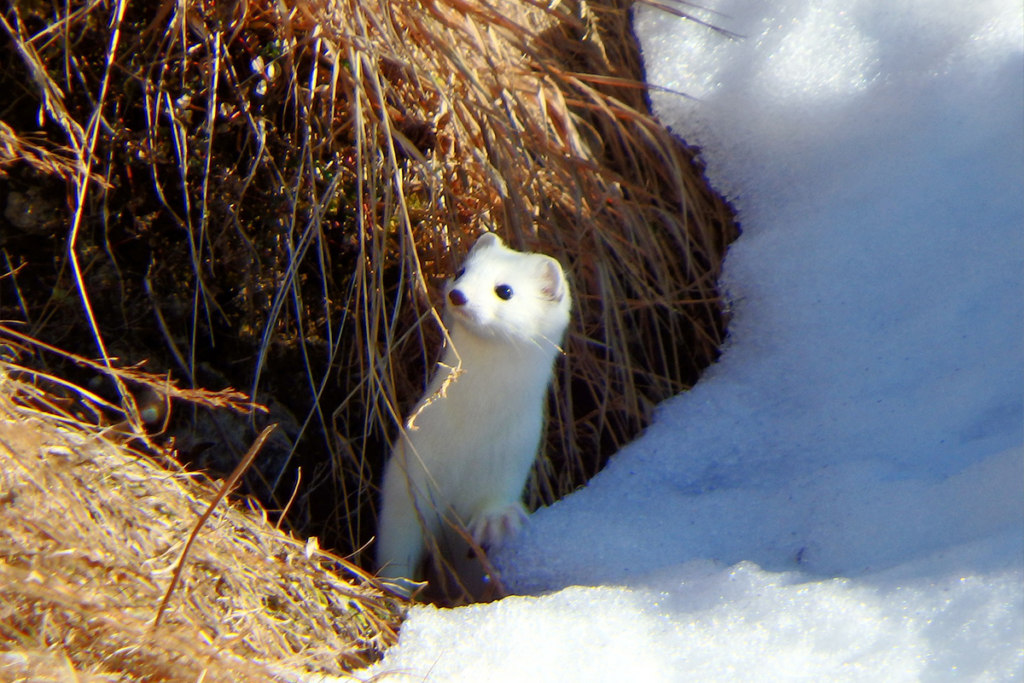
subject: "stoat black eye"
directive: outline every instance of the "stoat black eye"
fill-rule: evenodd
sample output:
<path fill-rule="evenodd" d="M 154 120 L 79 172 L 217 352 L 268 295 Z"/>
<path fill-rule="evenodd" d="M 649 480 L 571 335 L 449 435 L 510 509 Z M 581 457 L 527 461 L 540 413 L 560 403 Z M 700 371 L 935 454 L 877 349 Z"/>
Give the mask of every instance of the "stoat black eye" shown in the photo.
<path fill-rule="evenodd" d="M 456 272 L 455 277 L 456 280 L 460 279 L 465 273 L 467 268 L 463 267 Z"/>
<path fill-rule="evenodd" d="M 513 294 L 512 288 L 508 285 L 504 284 L 501 284 L 496 286 L 494 291 L 499 298 L 503 300 L 508 300 L 512 298 Z"/>

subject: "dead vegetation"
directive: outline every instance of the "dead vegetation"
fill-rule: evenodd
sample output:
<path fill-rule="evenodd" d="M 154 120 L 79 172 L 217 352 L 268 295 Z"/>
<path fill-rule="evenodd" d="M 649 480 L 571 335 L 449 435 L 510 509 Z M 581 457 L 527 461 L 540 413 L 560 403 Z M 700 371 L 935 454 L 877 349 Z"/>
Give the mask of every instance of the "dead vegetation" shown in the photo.
<path fill-rule="evenodd" d="M 129 447 L 130 434 L 82 419 L 86 415 L 112 415 L 110 406 L 88 393 L 40 376 L 11 362 L 10 346 L 0 364 L 0 680 L 65 681 L 276 681 L 282 672 L 309 670 L 336 675 L 370 664 L 395 639 L 397 606 L 372 588 L 366 576 L 354 566 L 276 530 L 259 508 L 243 510 L 218 498 L 217 486 L 203 475 L 183 470 L 174 460 L 147 447 L 143 437 Z M 186 400 L 238 410 L 247 409 L 235 396 L 189 391 Z M 167 382 L 135 371 L 128 381 L 164 391 Z"/>
<path fill-rule="evenodd" d="M 98 360 L 92 368 L 36 353 L 25 358 L 34 368 L 84 385 L 143 430 L 131 386 L 100 370 L 137 364 L 178 377 L 184 387 L 217 390 L 239 387 L 271 411 L 242 417 L 173 398 L 167 426 L 184 461 L 218 474 L 230 473 L 268 420 L 281 425 L 259 455 L 245 485 L 264 501 L 272 518 L 362 562 L 374 525 L 375 488 L 395 425 L 425 386 L 441 341 L 436 292 L 481 230 L 497 230 L 514 248 L 545 251 L 566 265 L 577 303 L 552 396 L 548 443 L 529 499 L 534 506 L 552 501 L 585 482 L 648 422 L 652 405 L 688 387 L 716 354 L 725 329 L 716 283 L 724 250 L 736 233 L 728 208 L 707 187 L 691 153 L 648 114 L 637 50 L 629 30 L 628 0 L 535 3 L 506 0 L 358 0 L 240 3 L 9 0 L 0 16 L 0 90 L 9 94 L 0 105 L 0 315 L 12 331 Z"/>

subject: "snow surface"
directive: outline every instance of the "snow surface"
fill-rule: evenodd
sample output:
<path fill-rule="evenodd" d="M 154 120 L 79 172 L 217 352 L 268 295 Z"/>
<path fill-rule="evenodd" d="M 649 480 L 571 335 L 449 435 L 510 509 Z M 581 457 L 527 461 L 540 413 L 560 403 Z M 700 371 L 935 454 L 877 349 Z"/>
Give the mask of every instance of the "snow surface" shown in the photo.
<path fill-rule="evenodd" d="M 744 233 L 728 253 L 724 283 L 735 311 L 726 352 L 693 390 L 665 403 L 647 433 L 620 453 L 588 487 L 534 516 L 524 533 L 496 559 L 509 586 L 525 596 L 455 610 L 415 607 L 387 658 L 361 676 L 414 681 L 1023 681 L 1024 669 L 1024 10 L 1018 0 L 712 0 L 703 18 L 738 35 L 735 39 L 647 6 L 637 10 L 636 25 L 660 117 L 690 143 L 702 147 L 710 181 L 736 205 Z"/>

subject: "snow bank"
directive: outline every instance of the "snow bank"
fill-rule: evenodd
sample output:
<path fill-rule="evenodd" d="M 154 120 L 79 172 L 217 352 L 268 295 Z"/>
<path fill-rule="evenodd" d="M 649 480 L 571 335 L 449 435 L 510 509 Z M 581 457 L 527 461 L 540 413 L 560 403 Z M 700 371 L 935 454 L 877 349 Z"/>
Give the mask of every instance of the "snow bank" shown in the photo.
<path fill-rule="evenodd" d="M 536 515 L 518 541 L 497 558 L 512 589 L 534 595 L 456 610 L 416 608 L 387 659 L 365 675 L 385 673 L 418 681 L 859 681 L 1020 681 L 1024 673 L 1024 246 L 1024 11 L 1017 1 L 720 0 L 704 18 L 740 36 L 734 39 L 646 6 L 637 11 L 636 22 L 658 116 L 702 150 L 711 182 L 736 203 L 744 232 L 727 257 L 725 284 L 735 309 L 728 349 L 695 389 L 664 404 L 646 435 L 622 451 L 590 486 Z"/>

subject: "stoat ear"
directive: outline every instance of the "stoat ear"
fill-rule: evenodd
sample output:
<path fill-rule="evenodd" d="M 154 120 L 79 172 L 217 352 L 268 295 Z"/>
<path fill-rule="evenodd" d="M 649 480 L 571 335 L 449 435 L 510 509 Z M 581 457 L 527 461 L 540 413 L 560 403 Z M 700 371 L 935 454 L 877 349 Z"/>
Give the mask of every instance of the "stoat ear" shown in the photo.
<path fill-rule="evenodd" d="M 564 273 L 558 261 L 551 257 L 545 256 L 540 256 L 541 260 L 539 270 L 539 275 L 542 286 L 541 289 L 547 299 L 556 302 L 560 302 L 564 297 L 568 295 L 568 284 L 565 278 Z"/>
<path fill-rule="evenodd" d="M 497 246 L 503 246 L 503 242 L 495 233 L 487 232 L 480 236 L 475 243 L 470 252 L 471 254 L 480 251 Z"/>

